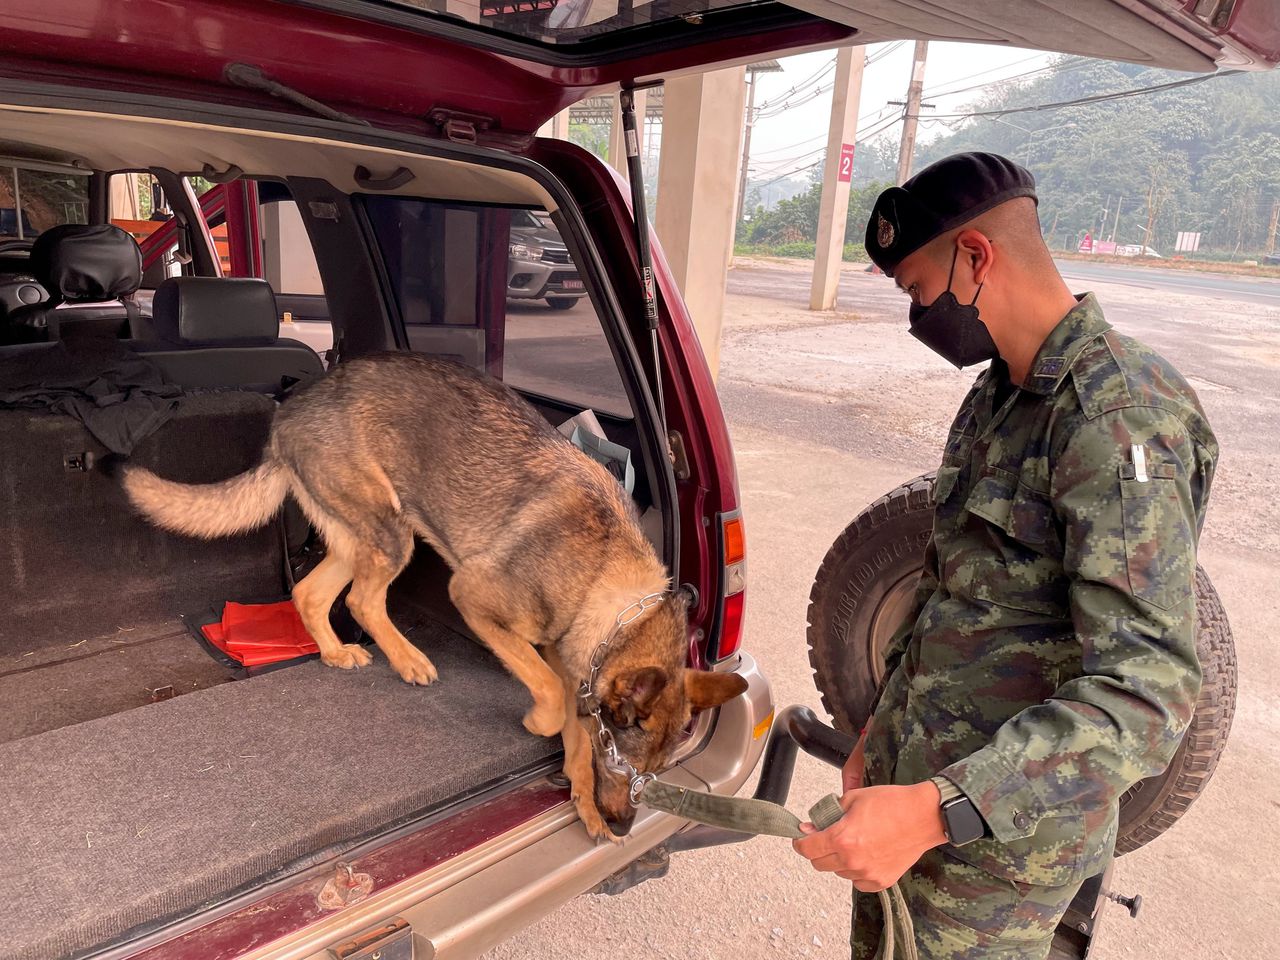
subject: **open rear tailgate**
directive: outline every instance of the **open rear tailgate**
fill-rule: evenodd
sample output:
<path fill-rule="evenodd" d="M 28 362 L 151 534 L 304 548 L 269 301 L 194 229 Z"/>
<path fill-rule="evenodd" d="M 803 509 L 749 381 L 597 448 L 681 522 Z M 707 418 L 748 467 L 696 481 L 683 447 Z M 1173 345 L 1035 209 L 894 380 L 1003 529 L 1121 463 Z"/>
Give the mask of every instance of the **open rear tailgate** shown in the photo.
<path fill-rule="evenodd" d="M 227 66 L 240 62 L 327 104 L 385 125 L 430 132 L 450 116 L 472 116 L 495 144 L 518 144 L 551 116 L 594 91 L 632 79 L 660 78 L 785 52 L 904 38 L 951 39 L 1058 51 L 1205 72 L 1222 65 L 1265 69 L 1280 57 L 1280 5 L 1268 0 L 871 0 L 533 0 L 194 0 L 181 3 L 84 3 L 79 0 L 9 0 L 0 39 L 0 75 L 279 108 L 280 100 L 235 87 L 227 78 Z"/>

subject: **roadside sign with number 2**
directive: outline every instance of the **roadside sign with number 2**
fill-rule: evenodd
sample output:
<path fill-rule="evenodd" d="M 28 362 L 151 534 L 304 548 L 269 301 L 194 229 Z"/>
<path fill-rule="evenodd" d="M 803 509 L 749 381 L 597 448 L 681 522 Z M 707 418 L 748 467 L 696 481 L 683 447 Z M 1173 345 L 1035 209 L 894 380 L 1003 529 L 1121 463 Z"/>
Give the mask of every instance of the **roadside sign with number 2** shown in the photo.
<path fill-rule="evenodd" d="M 838 182 L 851 182 L 854 154 L 854 144 L 842 143 L 841 148 L 838 171 Z"/>

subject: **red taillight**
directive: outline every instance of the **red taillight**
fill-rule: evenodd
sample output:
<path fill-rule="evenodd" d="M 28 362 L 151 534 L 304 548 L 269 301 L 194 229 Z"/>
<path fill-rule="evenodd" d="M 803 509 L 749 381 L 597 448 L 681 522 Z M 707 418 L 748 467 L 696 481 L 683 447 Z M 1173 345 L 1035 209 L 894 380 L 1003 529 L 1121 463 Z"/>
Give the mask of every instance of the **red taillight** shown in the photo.
<path fill-rule="evenodd" d="M 725 598 L 723 611 L 722 625 L 718 655 L 719 659 L 727 658 L 736 652 L 741 642 L 744 610 L 745 593 L 740 592 L 733 596 Z"/>
<path fill-rule="evenodd" d="M 742 517 L 738 515 L 722 519 L 723 571 L 722 603 L 716 659 L 725 659 L 737 651 L 741 643 L 745 603 L 746 565 L 745 541 Z"/>

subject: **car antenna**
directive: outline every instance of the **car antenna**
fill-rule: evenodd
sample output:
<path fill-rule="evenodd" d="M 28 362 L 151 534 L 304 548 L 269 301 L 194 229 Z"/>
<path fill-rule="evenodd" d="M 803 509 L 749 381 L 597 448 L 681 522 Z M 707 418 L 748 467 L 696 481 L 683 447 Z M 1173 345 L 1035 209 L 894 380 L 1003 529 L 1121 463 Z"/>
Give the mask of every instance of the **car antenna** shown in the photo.
<path fill-rule="evenodd" d="M 345 113 L 312 98 L 303 93 L 270 78 L 258 67 L 242 62 L 233 62 L 226 65 L 223 72 L 224 79 L 237 86 L 264 92 L 302 107 L 326 119 L 365 126 L 371 126 L 369 121 Z"/>

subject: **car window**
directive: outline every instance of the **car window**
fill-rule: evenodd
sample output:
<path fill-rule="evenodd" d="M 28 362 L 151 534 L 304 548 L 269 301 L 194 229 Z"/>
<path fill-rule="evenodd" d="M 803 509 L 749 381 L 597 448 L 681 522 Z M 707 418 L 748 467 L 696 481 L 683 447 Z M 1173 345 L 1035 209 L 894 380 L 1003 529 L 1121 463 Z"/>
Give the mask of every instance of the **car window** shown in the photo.
<path fill-rule="evenodd" d="M 553 400 L 565 408 L 592 409 L 624 418 L 632 414 L 616 363 L 584 281 L 568 245 L 553 224 L 530 209 L 370 195 L 364 199 L 411 349 L 450 356 L 494 374 L 518 390 Z"/>
<path fill-rule="evenodd" d="M 173 219 L 173 213 L 157 179 L 152 174 L 137 172 L 113 173 L 108 179 L 108 213 L 110 222 L 127 231 L 140 245 Z M 178 254 L 178 245 L 176 239 L 155 257 L 145 261 L 141 289 L 154 291 L 165 278 L 183 275 L 185 266 Z"/>
<path fill-rule="evenodd" d="M 322 355 L 331 347 L 333 338 L 326 297 L 313 247 L 297 204 L 293 199 L 279 196 L 286 188 L 280 184 L 260 184 L 259 231 L 262 253 L 262 274 L 275 292 L 281 321 L 280 336 L 302 341 Z"/>
<path fill-rule="evenodd" d="M 83 224 L 88 222 L 88 176 L 8 166 L 0 168 L 0 238 L 31 240 L 50 228 L 65 224 Z"/>

